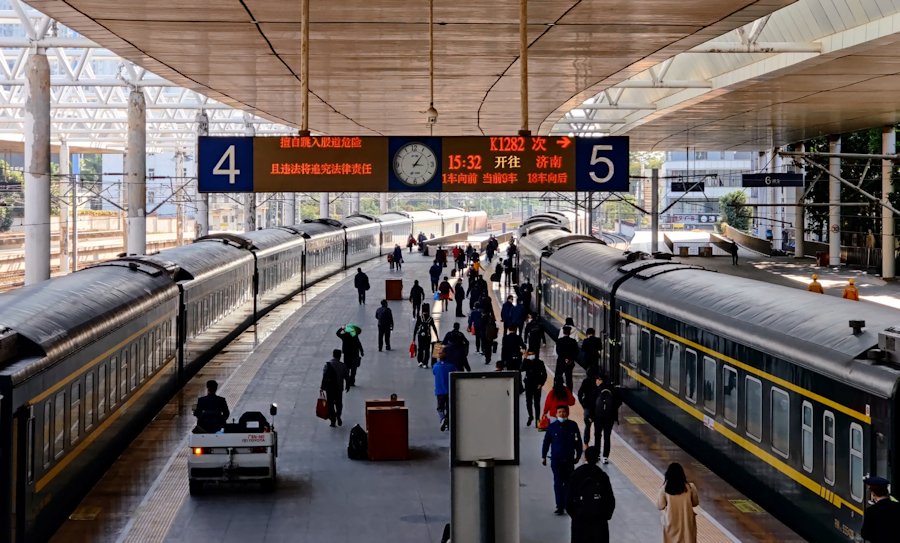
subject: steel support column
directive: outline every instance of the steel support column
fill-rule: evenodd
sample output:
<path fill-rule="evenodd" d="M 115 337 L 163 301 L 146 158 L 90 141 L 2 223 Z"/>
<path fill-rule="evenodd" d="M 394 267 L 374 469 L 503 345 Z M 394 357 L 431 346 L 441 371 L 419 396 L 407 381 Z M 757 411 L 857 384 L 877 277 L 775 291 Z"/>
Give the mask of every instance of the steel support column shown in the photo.
<path fill-rule="evenodd" d="M 782 250 L 783 242 L 783 232 L 785 224 L 784 210 L 783 206 L 784 200 L 783 188 L 779 187 L 771 187 L 771 202 L 777 205 L 773 208 L 773 217 L 772 224 L 773 238 L 772 245 L 775 250 Z M 770 163 L 770 172 L 777 173 L 781 171 L 782 163 L 782 158 L 778 153 L 779 149 L 775 147 L 772 151 L 772 159 Z"/>
<path fill-rule="evenodd" d="M 659 215 L 659 171 L 656 167 L 651 170 L 651 187 L 650 185 L 651 194 L 651 253 L 656 253 L 658 249 Z"/>
<path fill-rule="evenodd" d="M 197 191 L 197 209 L 195 219 L 195 239 L 209 234 L 209 193 L 200 193 Z M 202 110 L 196 116 L 198 136 L 209 136 L 209 119 L 207 113 Z M 199 184 L 199 173 L 198 146 L 194 153 L 195 161 L 195 176 L 197 180 Z"/>
<path fill-rule="evenodd" d="M 886 207 L 882 206 L 882 278 L 886 280 L 893 280 L 895 276 L 895 222 L 893 212 Z M 882 201 L 887 203 L 889 196 L 893 191 L 892 175 L 894 167 L 893 162 L 889 160 L 882 160 Z M 882 154 L 896 154 L 896 132 L 894 126 L 885 126 L 882 130 Z"/>
<path fill-rule="evenodd" d="M 245 224 L 244 225 L 245 232 L 252 232 L 257 230 L 257 206 L 256 195 L 253 191 L 244 195 L 245 200 L 244 209 Z M 245 125 L 245 136 L 251 137 L 255 136 L 255 128 L 251 123 L 247 122 Z"/>
<path fill-rule="evenodd" d="M 59 269 L 62 274 L 67 274 L 70 272 L 69 263 L 69 230 L 68 226 L 69 216 L 69 209 L 67 192 L 75 189 L 70 182 L 70 154 L 68 145 L 65 140 L 61 140 L 59 148 L 59 194 L 61 195 L 59 209 L 59 230 L 58 243 L 59 251 L 58 253 Z"/>
<path fill-rule="evenodd" d="M 320 218 L 330 218 L 330 192 L 324 192 L 320 194 Z"/>
<path fill-rule="evenodd" d="M 176 246 L 180 246 L 184 244 L 184 189 L 174 195 L 176 206 Z M 186 185 L 186 173 L 184 165 L 185 152 L 180 146 L 175 155 L 175 176 L 177 179 L 175 186 L 177 191 L 182 187 Z"/>
<path fill-rule="evenodd" d="M 127 149 L 124 167 L 124 189 L 127 195 L 127 210 L 126 214 L 127 234 L 127 252 L 131 254 L 142 255 L 146 253 L 146 105 L 143 90 L 133 88 L 129 96 L 128 111 L 128 126 Z"/>
<path fill-rule="evenodd" d="M 795 250 L 794 254 L 795 258 L 803 258 L 805 253 L 805 208 L 801 205 L 796 205 L 794 209 L 795 246 Z M 795 204 L 802 204 L 802 199 L 805 189 L 804 187 L 798 187 L 794 189 L 795 193 Z M 805 145 L 801 143 L 799 149 L 801 152 L 805 151 Z M 799 171 L 805 176 L 805 168 L 800 166 Z"/>
<path fill-rule="evenodd" d="M 829 232 L 828 236 L 829 242 L 829 266 L 840 266 L 841 225 L 840 222 L 841 182 L 835 177 L 841 177 L 841 161 L 839 157 L 829 157 L 829 170 L 832 175 L 829 180 Z M 841 135 L 833 135 L 829 137 L 829 153 L 841 153 Z"/>
<path fill-rule="evenodd" d="M 380 193 L 380 198 L 379 202 L 380 206 L 380 211 L 382 214 L 387 213 L 389 208 L 388 203 L 388 193 Z"/>
<path fill-rule="evenodd" d="M 352 194 L 351 199 L 351 214 L 356 214 L 360 213 L 361 195 L 357 192 Z"/>
<path fill-rule="evenodd" d="M 51 127 L 50 104 L 51 100 L 50 85 L 50 70 L 48 60 L 44 51 L 39 48 L 29 56 L 26 69 L 25 139 L 24 150 L 25 179 L 24 196 L 25 200 L 24 219 L 25 247 L 25 285 L 33 284 L 50 278 L 50 141 Z"/>

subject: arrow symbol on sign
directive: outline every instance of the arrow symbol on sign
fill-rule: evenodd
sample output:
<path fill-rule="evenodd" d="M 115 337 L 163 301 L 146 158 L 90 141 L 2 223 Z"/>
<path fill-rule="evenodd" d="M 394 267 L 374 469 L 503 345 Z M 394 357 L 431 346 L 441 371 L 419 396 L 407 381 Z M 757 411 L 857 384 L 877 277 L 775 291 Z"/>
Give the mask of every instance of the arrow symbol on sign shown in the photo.
<path fill-rule="evenodd" d="M 561 137 L 556 140 L 556 143 L 564 149 L 566 149 L 570 144 L 571 146 L 571 139 L 567 137 Z"/>

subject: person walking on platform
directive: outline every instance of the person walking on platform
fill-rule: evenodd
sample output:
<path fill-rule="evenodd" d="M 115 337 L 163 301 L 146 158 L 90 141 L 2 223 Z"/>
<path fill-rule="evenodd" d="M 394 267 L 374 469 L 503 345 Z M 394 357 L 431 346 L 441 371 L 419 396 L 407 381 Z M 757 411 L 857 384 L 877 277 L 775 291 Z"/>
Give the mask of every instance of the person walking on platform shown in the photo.
<path fill-rule="evenodd" d="M 325 391 L 328 408 L 328 414 L 331 428 L 337 425 L 342 425 L 341 414 L 342 416 L 342 395 L 345 390 L 349 391 L 350 385 L 346 383 L 347 369 L 345 365 L 341 360 L 342 353 L 340 349 L 334 349 L 332 359 L 327 362 L 323 369 L 323 375 L 320 387 L 320 391 Z"/>
<path fill-rule="evenodd" d="M 539 316 L 533 313 L 529 313 L 527 317 L 524 332 L 528 352 L 538 354 L 542 346 L 546 344 L 546 335 L 541 324 Z"/>
<path fill-rule="evenodd" d="M 570 390 L 562 382 L 558 374 L 556 374 L 553 387 L 545 399 L 542 415 L 548 416 L 552 416 L 559 407 L 569 407 L 575 405 L 575 398 Z"/>
<path fill-rule="evenodd" d="M 599 447 L 602 439 L 602 464 L 608 464 L 611 445 L 611 435 L 613 426 L 618 422 L 618 410 L 622 402 L 615 388 L 610 385 L 602 373 L 595 373 L 595 387 L 589 400 L 591 417 L 594 423 L 595 445 Z M 586 442 L 589 435 L 585 429 Z"/>
<path fill-rule="evenodd" d="M 540 406 L 542 389 L 547 379 L 547 372 L 543 361 L 535 354 L 532 354 L 524 359 L 521 368 L 524 375 L 523 384 L 525 395 L 526 407 L 528 415 L 526 426 L 530 426 L 534 420 L 535 417 L 539 417 L 541 412 Z"/>
<path fill-rule="evenodd" d="M 811 283 L 808 286 L 807 290 L 814 293 L 825 294 L 822 285 L 818 281 L 818 275 L 814 273 L 811 277 L 812 279 Z"/>
<path fill-rule="evenodd" d="M 470 311 L 474 309 L 476 305 L 480 300 L 482 294 L 480 278 L 478 272 L 473 272 L 471 276 L 468 288 L 466 294 L 469 299 L 469 303 Z"/>
<path fill-rule="evenodd" d="M 570 329 L 570 336 L 576 339 L 578 335 L 578 331 L 575 325 L 574 321 L 572 317 L 567 317 L 563 326 L 564 327 L 568 326 Z M 563 330 L 564 329 L 560 328 L 558 334 L 558 339 L 563 337 Z"/>
<path fill-rule="evenodd" d="M 462 279 L 458 278 L 455 285 L 454 293 L 456 304 L 456 318 L 462 318 L 466 316 L 463 312 L 463 303 L 466 295 L 465 290 L 462 284 Z"/>
<path fill-rule="evenodd" d="M 395 244 L 393 251 L 393 261 L 396 268 L 399 272 L 402 268 L 403 259 L 402 250 L 399 244 Z"/>
<path fill-rule="evenodd" d="M 850 300 L 859 301 L 859 292 L 855 284 L 855 279 L 853 278 L 848 279 L 848 285 L 844 289 L 842 294 L 842 298 Z"/>
<path fill-rule="evenodd" d="M 448 277 L 445 276 L 440 284 L 438 288 L 439 292 L 439 296 L 441 301 L 442 307 L 442 312 L 446 312 L 449 306 L 449 302 L 452 296 L 453 288 L 449 281 Z"/>
<path fill-rule="evenodd" d="M 486 245 L 485 249 L 485 253 L 487 257 L 488 263 L 491 263 L 496 250 L 493 244 L 495 238 L 491 235 Z"/>
<path fill-rule="evenodd" d="M 512 295 L 508 295 L 506 300 L 502 306 L 501 309 L 500 319 L 503 324 L 503 333 L 505 336 L 509 328 L 512 325 L 513 313 L 515 306 Z"/>
<path fill-rule="evenodd" d="M 421 230 L 418 236 L 418 249 L 420 252 L 424 252 L 426 243 L 428 239 L 426 235 Z"/>
<path fill-rule="evenodd" d="M 450 381 L 450 373 L 457 369 L 451 364 L 449 364 L 442 355 L 432 367 L 434 379 L 434 391 L 436 398 L 437 410 L 440 420 L 440 431 L 446 431 L 449 424 L 449 403 Z"/>
<path fill-rule="evenodd" d="M 729 247 L 729 252 L 732 258 L 732 264 L 736 266 L 738 265 L 738 246 L 733 240 Z"/>
<path fill-rule="evenodd" d="M 514 371 L 516 372 L 516 379 L 520 393 L 522 392 L 521 373 L 520 375 L 523 354 L 525 350 L 525 345 L 521 338 L 518 334 L 516 326 L 510 326 L 508 333 L 503 336 L 501 348 L 500 369 Z"/>
<path fill-rule="evenodd" d="M 353 324 L 349 324 L 344 327 L 338 329 L 336 333 L 337 337 L 341 339 L 344 363 L 347 368 L 347 390 L 351 387 L 356 386 L 355 381 L 357 371 L 361 363 L 361 359 L 364 355 L 363 347 L 359 337 L 361 332 L 361 328 Z"/>
<path fill-rule="evenodd" d="M 415 239 L 412 234 L 410 234 L 407 240 L 406 244 L 408 248 L 408 253 L 412 253 L 413 248 L 417 243 Z"/>
<path fill-rule="evenodd" d="M 366 303 L 366 291 L 370 289 L 369 277 L 359 268 L 357 268 L 357 273 L 354 278 L 354 286 L 358 292 L 358 299 L 360 306 Z"/>
<path fill-rule="evenodd" d="M 603 344 L 601 340 L 595 336 L 595 332 L 594 328 L 588 328 L 585 333 L 586 337 L 582 342 L 580 355 L 581 357 L 581 364 L 584 369 L 589 371 L 593 368 L 599 370 L 600 353 L 603 348 Z"/>
<path fill-rule="evenodd" d="M 473 262 L 474 258 L 475 250 L 471 243 L 469 243 L 466 248 L 465 251 L 467 262 Z"/>
<path fill-rule="evenodd" d="M 206 381 L 207 395 L 199 398 L 193 414 L 197 419 L 196 427 L 193 433 L 215 433 L 224 428 L 230 413 L 227 402 L 223 397 L 217 395 L 218 383 L 214 380 Z"/>
<path fill-rule="evenodd" d="M 663 537 L 663 543 L 696 543 L 697 537 L 696 515 L 693 508 L 699 505 L 699 496 L 695 485 L 687 481 L 683 467 L 679 463 L 675 462 L 669 465 L 665 473 L 665 481 L 657 496 L 657 508 L 662 511 Z"/>
<path fill-rule="evenodd" d="M 439 245 L 435 253 L 435 258 L 436 262 L 438 262 L 441 267 L 447 267 L 447 250 L 443 248 L 443 247 Z"/>
<path fill-rule="evenodd" d="M 521 336 L 527 317 L 527 311 L 521 298 L 517 298 L 516 304 L 513 308 L 511 318 L 511 323 L 516 329 Z"/>
<path fill-rule="evenodd" d="M 469 330 L 472 332 L 475 338 L 476 353 L 481 353 L 482 342 L 481 342 L 483 335 L 483 319 L 481 309 L 476 306 L 470 311 L 468 321 Z"/>
<path fill-rule="evenodd" d="M 436 337 L 438 333 L 434 320 L 430 312 L 430 305 L 426 303 L 422 305 L 422 311 L 416 321 L 414 332 L 418 344 L 417 355 L 418 364 L 420 368 L 426 368 L 431 360 L 432 346 L 432 330 Z"/>
<path fill-rule="evenodd" d="M 431 281 L 431 289 L 432 293 L 437 292 L 440 279 L 442 273 L 442 269 L 440 265 L 436 259 L 429 269 L 429 273 Z"/>
<path fill-rule="evenodd" d="M 445 359 L 450 363 L 456 367 L 457 371 L 471 371 L 467 358 L 470 344 L 464 333 L 460 330 L 460 324 L 456 321 L 453 325 L 453 329 L 444 336 L 442 343 L 444 347 Z"/>
<path fill-rule="evenodd" d="M 391 351 L 390 339 L 391 333 L 393 329 L 394 323 L 391 309 L 388 306 L 387 300 L 381 300 L 381 306 L 375 313 L 378 329 L 378 349 L 380 353 L 385 346 L 388 351 Z"/>
<path fill-rule="evenodd" d="M 515 283 L 513 276 L 515 272 L 514 259 L 508 257 L 504 262 L 504 286 L 509 287 Z"/>
<path fill-rule="evenodd" d="M 571 543 L 609 543 L 608 521 L 612 518 L 615 507 L 615 499 L 608 475 L 598 465 L 599 450 L 596 446 L 586 447 L 584 454 L 586 463 L 574 470 L 567 484 L 566 511 L 571 519 Z"/>
<path fill-rule="evenodd" d="M 456 267 L 459 274 L 465 269 L 466 265 L 466 256 L 464 252 L 460 249 L 459 254 L 455 258 Z"/>
<path fill-rule="evenodd" d="M 485 364 L 488 365 L 491 363 L 492 355 L 496 350 L 496 342 L 498 335 L 498 329 L 497 324 L 492 314 L 483 309 L 482 312 L 483 331 L 482 344 L 482 352 L 485 358 Z"/>
<path fill-rule="evenodd" d="M 900 516 L 900 503 L 890 496 L 888 489 L 889 481 L 883 477 L 873 476 L 865 478 L 864 482 L 869 488 L 871 505 L 866 509 L 860 534 L 863 540 L 873 543 L 897 543 L 897 523 Z"/>
<path fill-rule="evenodd" d="M 412 305 L 413 315 L 414 318 L 418 318 L 425 295 L 424 289 L 419 284 L 418 280 L 414 280 L 414 283 L 410 290 L 409 299 Z"/>
<path fill-rule="evenodd" d="M 583 440 L 586 445 L 591 442 L 590 436 L 592 425 L 594 421 L 593 408 L 595 400 L 595 392 L 598 386 L 597 371 L 592 368 L 587 370 L 587 374 L 585 378 L 582 382 L 577 392 L 576 396 L 579 403 L 583 407 L 584 423 L 584 429 Z"/>
<path fill-rule="evenodd" d="M 519 289 L 520 296 L 526 309 L 526 311 L 530 312 L 532 311 L 531 304 L 532 295 L 534 291 L 533 285 L 526 279 L 520 286 Z"/>
<path fill-rule="evenodd" d="M 563 336 L 557 340 L 556 346 L 557 362 L 555 374 L 561 379 L 564 379 L 566 385 L 570 390 L 573 388 L 572 377 L 574 367 L 580 351 L 577 341 L 570 336 L 572 329 L 568 326 L 564 326 L 562 329 Z"/>
<path fill-rule="evenodd" d="M 555 514 L 562 515 L 566 506 L 567 494 L 567 484 L 582 453 L 582 444 L 580 430 L 576 422 L 567 419 L 569 410 L 567 406 L 559 406 L 555 411 L 556 419 L 548 428 L 545 433 L 542 447 L 542 464 L 546 466 L 548 452 L 550 452 L 551 462 L 551 468 L 553 473 L 555 501 L 556 505 Z"/>

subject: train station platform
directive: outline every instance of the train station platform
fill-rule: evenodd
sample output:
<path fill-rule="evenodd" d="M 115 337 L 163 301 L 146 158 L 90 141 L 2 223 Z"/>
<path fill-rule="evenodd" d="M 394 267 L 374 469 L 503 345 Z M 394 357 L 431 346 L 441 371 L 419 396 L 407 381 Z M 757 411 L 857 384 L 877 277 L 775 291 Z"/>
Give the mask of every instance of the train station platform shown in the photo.
<path fill-rule="evenodd" d="M 385 279 L 402 279 L 405 295 L 416 278 L 428 291 L 428 258 L 408 253 L 402 272 L 391 272 L 383 260 L 363 265 L 372 285 L 366 305 L 358 305 L 350 271 L 325 280 L 276 309 L 215 357 L 164 409 L 100 481 L 52 539 L 57 542 L 157 542 L 220 541 L 438 542 L 450 517 L 449 432 L 440 432 L 430 369 L 420 369 L 407 353 L 414 323 L 409 302 L 391 301 L 395 324 L 391 351 L 378 352 L 374 313 L 384 293 Z M 611 541 L 640 543 L 661 540 L 660 516 L 654 502 L 668 461 L 681 461 L 702 495 L 699 513 L 700 541 L 801 541 L 792 532 L 683 453 L 642 420 L 623 408 L 621 425 L 616 428 L 609 472 L 618 506 L 610 524 Z M 217 379 L 235 417 L 246 410 L 266 411 L 272 401 L 280 406 L 275 422 L 279 434 L 278 485 L 270 494 L 254 486 L 213 488 L 198 497 L 188 495 L 187 438 L 195 422 L 190 410 L 207 379 Z M 531 428 L 521 429 L 521 541 L 539 543 L 569 541 L 569 518 L 553 515 L 552 471 L 539 463 L 542 434 Z M 348 460 L 346 452 L 350 427 L 364 423 L 364 400 L 387 397 L 396 392 L 409 408 L 409 461 L 377 462 Z M 365 353 L 355 387 L 344 396 L 343 427 L 332 428 L 314 415 L 323 364 L 340 344 L 334 332 L 349 321 L 361 325 Z M 448 312 L 433 311 L 442 337 L 456 321 L 452 305 Z M 469 361 L 474 371 L 492 371 L 472 348 Z M 495 301 L 505 296 L 505 290 L 494 287 Z M 553 360 L 551 342 L 543 359 Z M 581 425 L 582 415 L 576 410 L 571 417 Z"/>

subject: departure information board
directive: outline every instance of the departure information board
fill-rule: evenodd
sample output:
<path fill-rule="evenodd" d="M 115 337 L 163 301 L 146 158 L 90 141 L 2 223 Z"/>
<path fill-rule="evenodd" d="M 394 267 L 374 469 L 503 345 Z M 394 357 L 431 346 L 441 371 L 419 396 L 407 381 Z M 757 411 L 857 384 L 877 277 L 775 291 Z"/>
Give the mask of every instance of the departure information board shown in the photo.
<path fill-rule="evenodd" d="M 378 192 L 433 192 L 624 191 L 628 190 L 628 137 L 580 138 L 560 136 L 526 136 L 436 137 L 283 136 L 278 137 L 199 137 L 198 175 L 200 192 L 317 192 L 321 191 Z"/>

